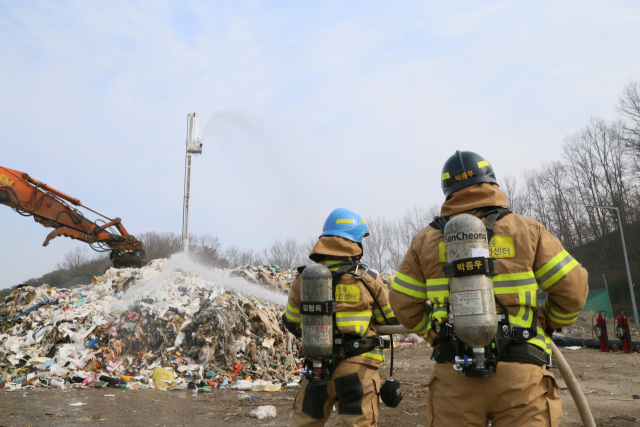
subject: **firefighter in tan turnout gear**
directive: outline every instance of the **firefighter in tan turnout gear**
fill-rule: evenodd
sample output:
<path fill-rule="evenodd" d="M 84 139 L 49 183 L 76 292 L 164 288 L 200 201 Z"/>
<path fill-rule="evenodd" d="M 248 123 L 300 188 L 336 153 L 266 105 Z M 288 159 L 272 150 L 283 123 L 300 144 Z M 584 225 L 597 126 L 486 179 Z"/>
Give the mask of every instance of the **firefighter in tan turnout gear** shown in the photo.
<path fill-rule="evenodd" d="M 427 426 L 471 426 L 486 427 L 490 420 L 492 427 L 533 426 L 558 426 L 562 417 L 561 402 L 554 392 L 555 380 L 547 366 L 551 363 L 550 334 L 556 329 L 572 324 L 583 307 L 588 293 L 587 272 L 539 222 L 509 211 L 507 198 L 498 186 L 492 166 L 478 154 L 458 151 L 445 162 L 440 183 L 447 199 L 441 207 L 441 216 L 415 236 L 394 280 L 390 294 L 390 303 L 402 325 L 425 336 L 434 347 L 435 370 L 429 381 Z M 497 275 L 491 273 L 499 324 L 495 340 L 487 347 L 494 362 L 494 373 L 482 378 L 460 372 L 467 367 L 469 348 L 455 335 L 455 320 L 449 306 L 449 281 L 442 267 L 447 264 L 443 231 L 450 219 L 462 213 L 474 215 L 484 221 L 489 249 L 489 257 L 497 259 Z M 549 294 L 541 305 L 537 305 L 536 294 L 540 288 Z"/>
<path fill-rule="evenodd" d="M 368 227 L 360 216 L 346 209 L 336 209 L 329 216 L 324 225 L 323 232 L 309 256 L 312 261 L 327 266 L 332 274 L 337 305 L 335 333 L 344 335 L 348 350 L 338 365 L 333 357 L 329 380 L 313 382 L 305 378 L 301 383 L 301 389 L 295 400 L 290 426 L 324 426 L 332 412 L 335 404 L 344 425 L 358 427 L 377 426 L 380 383 L 378 370 L 384 359 L 383 347 L 385 342 L 373 330 L 372 323 L 386 324 L 399 324 L 389 304 L 388 291 L 380 278 L 373 271 L 363 271 L 362 265 L 356 262 L 362 257 L 362 239 L 369 235 Z M 293 283 L 283 320 L 287 329 L 301 337 L 301 273 Z"/>

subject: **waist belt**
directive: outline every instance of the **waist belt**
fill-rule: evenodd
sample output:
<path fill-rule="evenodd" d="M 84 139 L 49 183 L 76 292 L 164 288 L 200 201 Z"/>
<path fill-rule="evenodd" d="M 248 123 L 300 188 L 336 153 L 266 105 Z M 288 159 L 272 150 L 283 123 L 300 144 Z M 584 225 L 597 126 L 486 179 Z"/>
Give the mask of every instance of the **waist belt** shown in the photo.
<path fill-rule="evenodd" d="M 390 348 L 390 341 L 384 340 L 383 337 L 371 337 L 373 338 L 351 340 L 346 342 L 344 346 L 340 345 L 336 345 L 338 352 L 342 347 L 345 352 L 344 357 L 351 357 L 363 354 L 369 352 L 374 349 L 378 347 L 385 348 Z"/>
<path fill-rule="evenodd" d="M 540 366 L 546 365 L 550 368 L 551 364 L 550 355 L 545 351 L 538 348 L 537 346 L 527 343 L 515 344 L 513 343 L 507 346 L 504 354 L 500 357 L 500 361 L 505 362 L 513 362 L 528 363 Z M 454 362 L 456 354 L 455 349 L 448 339 L 439 339 L 437 342 L 431 358 L 437 363 Z"/>

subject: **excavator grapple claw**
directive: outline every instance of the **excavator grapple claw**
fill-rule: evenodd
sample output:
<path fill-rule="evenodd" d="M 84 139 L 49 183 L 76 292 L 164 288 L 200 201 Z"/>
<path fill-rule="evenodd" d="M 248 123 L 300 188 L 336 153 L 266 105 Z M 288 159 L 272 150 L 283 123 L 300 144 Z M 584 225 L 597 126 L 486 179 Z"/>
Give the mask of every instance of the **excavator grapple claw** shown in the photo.
<path fill-rule="evenodd" d="M 145 254 L 142 243 L 128 233 L 122 224 L 120 218 L 111 219 L 81 204 L 80 200 L 72 197 L 40 181 L 34 179 L 25 173 L 6 168 L 0 166 L 0 204 L 4 204 L 14 209 L 24 216 L 33 216 L 34 220 L 45 227 L 55 228 L 45 239 L 43 246 L 47 246 L 51 240 L 59 236 L 63 236 L 82 241 L 91 245 L 92 249 L 99 251 L 111 251 L 110 258 L 116 268 L 133 267 L 141 267 Z M 106 218 L 109 222 L 99 225 L 89 220 L 76 207 L 83 207 Z"/>

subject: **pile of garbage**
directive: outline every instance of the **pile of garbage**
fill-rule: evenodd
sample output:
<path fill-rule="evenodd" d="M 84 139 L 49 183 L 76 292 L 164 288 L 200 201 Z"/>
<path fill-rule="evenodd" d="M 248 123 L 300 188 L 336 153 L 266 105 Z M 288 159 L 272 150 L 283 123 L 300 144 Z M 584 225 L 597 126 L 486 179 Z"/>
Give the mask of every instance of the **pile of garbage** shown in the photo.
<path fill-rule="evenodd" d="M 0 386 L 12 389 L 28 387 L 63 387 L 186 388 L 202 388 L 206 390 L 240 384 L 246 389 L 273 391 L 286 384 L 293 387 L 299 379 L 299 341 L 282 326 L 281 317 L 287 296 L 250 283 L 242 278 L 229 276 L 229 271 L 206 268 L 192 263 L 182 254 L 169 259 L 155 260 L 140 269 L 109 269 L 102 277 L 94 277 L 92 283 L 71 289 L 56 289 L 47 285 L 22 288 L 10 295 L 0 307 L 0 341 Z M 273 271 L 270 280 L 281 289 L 292 281 L 291 272 Z"/>
<path fill-rule="evenodd" d="M 294 279 L 296 278 L 298 274 L 297 270 L 289 270 L 281 269 L 277 266 L 248 266 L 244 267 L 240 267 L 231 272 L 231 276 L 237 277 L 241 277 L 252 283 L 259 283 L 277 292 L 282 292 L 288 294 Z"/>

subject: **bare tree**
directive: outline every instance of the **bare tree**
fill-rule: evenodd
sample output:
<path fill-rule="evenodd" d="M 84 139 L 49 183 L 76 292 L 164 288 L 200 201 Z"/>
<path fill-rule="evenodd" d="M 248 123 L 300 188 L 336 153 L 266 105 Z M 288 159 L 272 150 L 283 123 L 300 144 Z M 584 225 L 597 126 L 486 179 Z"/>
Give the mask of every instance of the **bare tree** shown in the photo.
<path fill-rule="evenodd" d="M 526 198 L 524 194 L 518 186 L 518 182 L 515 176 L 509 174 L 505 174 L 501 182 L 500 186 L 506 196 L 509 203 L 511 209 L 514 213 L 521 214 L 525 214 L 526 210 Z"/>
<path fill-rule="evenodd" d="M 390 237 L 388 240 L 387 253 L 385 265 L 397 270 L 409 247 L 414 236 L 429 225 L 437 215 L 439 217 L 440 210 L 439 206 L 435 204 L 427 208 L 415 206 L 408 208 L 403 217 L 392 224 L 392 230 L 389 231 Z"/>
<path fill-rule="evenodd" d="M 220 254 L 221 244 L 218 238 L 205 233 L 204 235 L 190 235 L 189 240 L 189 253 L 202 264 L 210 266 L 220 266 L 221 262 Z"/>
<path fill-rule="evenodd" d="M 629 207 L 629 196 L 633 183 L 628 179 L 629 169 L 627 151 L 622 137 L 623 127 L 621 122 L 608 123 L 599 119 L 591 119 L 588 125 L 575 134 L 566 139 L 563 153 L 572 186 L 582 203 L 588 205 L 613 205 L 619 207 L 623 223 L 627 223 L 635 214 Z M 589 211 L 590 227 L 594 237 L 598 237 L 611 231 L 611 222 L 606 219 L 611 213 L 595 210 Z"/>
<path fill-rule="evenodd" d="M 619 101 L 618 110 L 621 115 L 626 121 L 623 125 L 624 132 L 622 137 L 626 145 L 630 152 L 633 169 L 636 175 L 640 175 L 640 81 L 630 81 L 625 87 Z"/>
<path fill-rule="evenodd" d="M 259 253 L 253 249 L 250 248 L 246 249 L 240 249 L 234 246 L 230 246 L 222 252 L 220 264 L 221 267 L 236 268 L 240 266 L 252 266 L 262 264 L 262 259 Z"/>
<path fill-rule="evenodd" d="M 268 248 L 263 250 L 263 256 L 267 263 L 271 265 L 276 265 L 285 269 L 290 269 L 296 267 L 296 264 L 299 260 L 299 245 L 295 240 L 290 238 L 284 241 L 278 240 L 275 242 Z"/>
<path fill-rule="evenodd" d="M 377 218 L 369 220 L 367 224 L 371 234 L 363 240 L 363 262 L 375 270 L 382 271 L 385 267 L 388 257 L 390 245 L 393 238 L 394 228 L 393 224 L 382 218 Z"/>
<path fill-rule="evenodd" d="M 90 261 L 89 248 L 86 246 L 77 246 L 77 247 L 67 252 L 64 256 L 63 261 L 57 264 L 56 267 L 58 269 L 62 269 L 71 271 L 86 263 Z"/>
<path fill-rule="evenodd" d="M 296 267 L 305 265 L 309 265 L 311 261 L 310 262 L 309 256 L 318 240 L 311 238 L 304 242 L 298 245 L 298 250 L 297 255 L 295 259 L 295 263 L 294 263 Z"/>
<path fill-rule="evenodd" d="M 182 237 L 172 232 L 158 232 L 152 231 L 139 234 L 138 237 L 142 243 L 146 253 L 145 259 L 150 260 L 162 258 L 168 258 L 172 255 L 181 251 L 182 249 Z"/>

